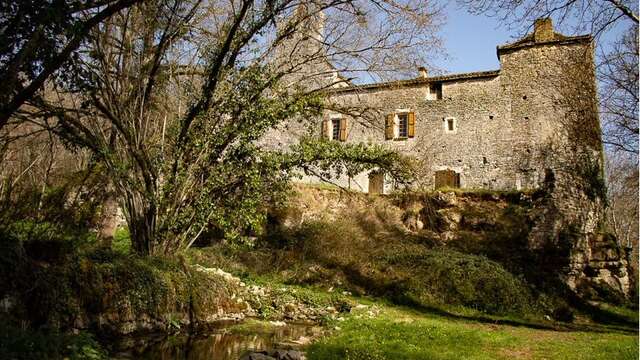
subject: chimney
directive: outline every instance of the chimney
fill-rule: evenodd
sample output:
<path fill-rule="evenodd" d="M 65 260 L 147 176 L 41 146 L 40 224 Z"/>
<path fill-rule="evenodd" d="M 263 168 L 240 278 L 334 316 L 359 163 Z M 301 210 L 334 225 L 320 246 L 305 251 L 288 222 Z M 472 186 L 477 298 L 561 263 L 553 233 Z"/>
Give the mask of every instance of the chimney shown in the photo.
<path fill-rule="evenodd" d="M 419 68 L 418 66 L 419 78 L 427 78 L 428 76 L 428 72 L 426 68 L 421 66 Z"/>
<path fill-rule="evenodd" d="M 552 18 L 541 18 L 534 21 L 534 38 L 536 43 L 542 42 L 551 41 L 555 39 L 555 35 L 553 27 Z"/>

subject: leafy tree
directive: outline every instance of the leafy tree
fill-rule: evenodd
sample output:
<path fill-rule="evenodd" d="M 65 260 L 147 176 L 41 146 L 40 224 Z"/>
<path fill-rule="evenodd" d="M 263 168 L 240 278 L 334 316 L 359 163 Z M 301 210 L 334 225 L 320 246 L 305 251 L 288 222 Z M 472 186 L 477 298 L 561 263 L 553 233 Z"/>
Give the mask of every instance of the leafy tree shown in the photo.
<path fill-rule="evenodd" d="M 409 0 L 403 3 L 336 0 L 301 1 L 287 0 L 252 1 L 150 0 L 118 13 L 92 30 L 91 41 L 73 61 L 73 70 L 53 82 L 51 92 L 29 102 L 34 107 L 23 113 L 76 147 L 87 149 L 106 167 L 127 219 L 134 249 L 141 254 L 170 254 L 190 246 L 202 234 L 212 229 L 223 230 L 229 237 L 237 237 L 246 229 L 255 231 L 261 222 L 265 203 L 279 199 L 286 189 L 288 180 L 305 172 L 327 177 L 342 173 L 350 175 L 373 168 L 389 171 L 400 182 L 407 180 L 407 162 L 395 153 L 379 147 L 348 145 L 305 137 L 291 147 L 281 149 L 265 146 L 263 140 L 274 128 L 296 126 L 310 136 L 319 128 L 315 121 L 322 112 L 324 90 L 343 80 L 334 76 L 328 82 L 323 80 L 339 70 L 326 64 L 326 55 L 340 57 L 342 64 L 362 64 L 364 60 L 417 48 L 418 41 L 401 42 L 402 50 L 393 45 L 401 39 L 397 26 L 378 27 L 381 19 L 413 13 L 407 22 L 415 25 L 405 35 L 410 39 L 420 38 L 414 30 L 427 31 L 431 25 L 423 19 L 432 15 Z M 313 35 L 320 15 L 332 12 L 340 22 L 327 21 L 320 30 L 332 34 L 352 28 L 360 40 L 344 44 L 339 35 L 322 39 Z M 371 37 L 371 27 L 395 36 Z M 349 16 L 360 18 L 361 22 L 345 21 Z"/>

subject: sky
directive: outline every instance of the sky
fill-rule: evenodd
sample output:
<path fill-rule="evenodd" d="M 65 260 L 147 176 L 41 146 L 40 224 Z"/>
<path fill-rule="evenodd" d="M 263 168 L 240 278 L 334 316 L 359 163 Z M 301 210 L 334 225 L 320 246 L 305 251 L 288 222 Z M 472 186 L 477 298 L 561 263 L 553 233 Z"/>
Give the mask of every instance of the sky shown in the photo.
<path fill-rule="evenodd" d="M 444 42 L 444 49 L 448 56 L 446 59 L 439 58 L 434 61 L 433 65 L 446 73 L 458 73 L 500 69 L 499 62 L 496 55 L 496 46 L 510 42 L 513 38 L 515 31 L 510 31 L 499 25 L 498 19 L 482 15 L 478 16 L 469 14 L 466 10 L 459 8 L 452 0 L 446 7 L 447 20 L 441 32 L 441 36 Z"/>
<path fill-rule="evenodd" d="M 448 56 L 448 59 L 438 58 L 434 59 L 433 65 L 445 73 L 458 73 L 491 70 L 496 70 L 500 68 L 496 53 L 496 46 L 516 41 L 519 29 L 509 29 L 505 26 L 501 25 L 499 19 L 482 15 L 471 15 L 464 9 L 459 8 L 454 1 L 450 1 L 446 8 L 447 20 L 440 34 L 444 42 L 444 49 Z M 617 26 L 603 36 L 600 43 L 605 45 L 610 40 L 616 37 L 624 26 Z"/>

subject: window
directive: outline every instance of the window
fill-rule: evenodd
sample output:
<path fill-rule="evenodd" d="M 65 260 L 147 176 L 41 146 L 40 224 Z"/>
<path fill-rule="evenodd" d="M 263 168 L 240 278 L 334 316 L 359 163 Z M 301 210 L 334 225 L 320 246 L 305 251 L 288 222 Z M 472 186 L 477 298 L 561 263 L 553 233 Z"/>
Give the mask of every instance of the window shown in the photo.
<path fill-rule="evenodd" d="M 340 137 L 340 125 L 341 119 L 333 119 L 331 120 L 332 130 L 332 135 L 331 140 L 338 140 Z"/>
<path fill-rule="evenodd" d="M 413 138 L 415 135 L 416 120 L 415 113 L 401 109 L 401 112 L 389 114 L 386 116 L 385 123 L 385 139 L 387 140 L 402 139 Z"/>
<path fill-rule="evenodd" d="M 407 138 L 408 136 L 408 116 L 407 112 L 402 114 L 398 114 L 398 137 L 401 138 Z"/>
<path fill-rule="evenodd" d="M 346 141 L 347 139 L 347 119 L 343 117 L 339 116 L 331 116 L 330 120 L 326 118 L 322 121 L 322 137 L 327 140 Z"/>
<path fill-rule="evenodd" d="M 429 84 L 427 96 L 427 100 L 441 100 L 442 98 L 442 83 L 432 83 L 430 84 Z"/>
<path fill-rule="evenodd" d="M 444 123 L 444 129 L 446 133 L 455 133 L 457 130 L 457 123 L 455 118 L 449 117 L 443 119 Z"/>

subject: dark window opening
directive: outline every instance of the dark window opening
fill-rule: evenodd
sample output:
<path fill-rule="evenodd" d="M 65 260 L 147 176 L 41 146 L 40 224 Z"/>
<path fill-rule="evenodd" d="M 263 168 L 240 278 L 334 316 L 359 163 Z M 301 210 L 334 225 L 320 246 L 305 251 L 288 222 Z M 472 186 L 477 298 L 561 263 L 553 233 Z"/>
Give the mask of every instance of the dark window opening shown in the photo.
<path fill-rule="evenodd" d="M 522 97 L 523 100 L 527 100 L 527 96 L 526 95 Z"/>
<path fill-rule="evenodd" d="M 433 83 L 429 85 L 430 99 L 441 100 L 442 98 L 442 83 Z"/>
<path fill-rule="evenodd" d="M 452 119 L 448 119 L 447 121 L 447 125 L 448 131 L 454 131 L 454 120 Z"/>
<path fill-rule="evenodd" d="M 491 114 L 489 117 L 490 120 L 493 120 L 494 118 L 493 114 L 492 116 Z"/>
<path fill-rule="evenodd" d="M 483 164 L 486 164 L 484 165 L 488 164 L 488 161 L 486 157 L 483 157 Z"/>
<path fill-rule="evenodd" d="M 404 138 L 408 137 L 408 114 L 404 113 L 405 114 L 398 114 L 398 137 L 400 138 Z"/>
<path fill-rule="evenodd" d="M 332 140 L 337 140 L 339 139 L 340 131 L 340 119 L 332 119 Z"/>

